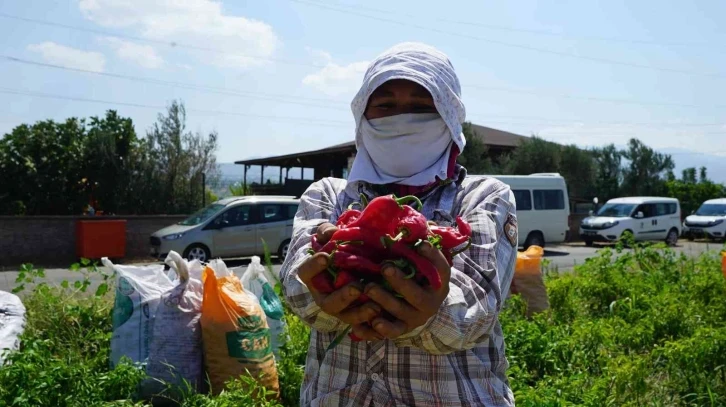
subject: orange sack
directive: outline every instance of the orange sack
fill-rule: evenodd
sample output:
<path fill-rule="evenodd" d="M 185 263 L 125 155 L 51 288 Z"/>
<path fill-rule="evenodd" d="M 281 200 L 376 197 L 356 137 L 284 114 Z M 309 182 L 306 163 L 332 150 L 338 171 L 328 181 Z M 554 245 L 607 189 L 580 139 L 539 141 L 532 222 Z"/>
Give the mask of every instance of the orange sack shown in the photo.
<path fill-rule="evenodd" d="M 279 394 L 278 376 L 271 346 L 271 339 L 265 315 L 258 302 L 245 291 L 238 277 L 228 272 L 223 264 L 216 269 L 221 276 L 215 275 L 215 270 L 206 265 L 203 276 L 204 287 L 201 322 L 205 363 L 213 394 L 219 394 L 227 381 L 249 373 L 269 390 Z"/>
<path fill-rule="evenodd" d="M 530 317 L 536 313 L 541 312 L 549 308 L 549 304 L 548 297 L 542 274 L 542 259 L 544 255 L 544 251 L 542 247 L 536 246 L 531 246 L 526 252 L 518 252 L 515 269 L 511 290 L 513 294 L 520 294 L 527 304 L 527 316 Z"/>

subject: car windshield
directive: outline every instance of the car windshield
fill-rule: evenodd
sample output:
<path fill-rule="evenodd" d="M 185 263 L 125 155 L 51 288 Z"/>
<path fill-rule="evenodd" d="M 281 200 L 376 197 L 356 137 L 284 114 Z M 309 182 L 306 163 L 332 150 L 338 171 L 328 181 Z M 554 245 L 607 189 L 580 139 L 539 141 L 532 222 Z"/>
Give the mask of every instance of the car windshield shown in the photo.
<path fill-rule="evenodd" d="M 726 204 L 704 204 L 694 213 L 699 216 L 726 216 Z"/>
<path fill-rule="evenodd" d="M 604 217 L 629 217 L 635 207 L 635 204 L 617 204 L 607 203 L 602 207 L 600 209 L 596 215 Z"/>
<path fill-rule="evenodd" d="M 179 222 L 180 225 L 189 226 L 197 225 L 207 220 L 213 216 L 225 207 L 225 205 L 217 204 L 212 204 L 200 210 L 183 221 Z"/>

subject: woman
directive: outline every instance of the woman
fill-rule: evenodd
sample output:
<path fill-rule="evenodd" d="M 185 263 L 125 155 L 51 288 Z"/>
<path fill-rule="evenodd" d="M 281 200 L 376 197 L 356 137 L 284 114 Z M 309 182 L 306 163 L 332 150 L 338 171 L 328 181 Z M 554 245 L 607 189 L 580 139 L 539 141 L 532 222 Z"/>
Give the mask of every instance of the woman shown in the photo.
<path fill-rule="evenodd" d="M 424 44 L 406 43 L 393 47 L 373 61 L 352 104 L 356 127 L 357 153 L 348 180 L 326 178 L 312 184 L 302 197 L 295 220 L 290 252 L 281 270 L 284 293 L 294 312 L 313 328 L 301 393 L 301 406 L 510 406 L 515 404 L 505 373 L 508 366 L 498 315 L 512 279 L 516 252 L 517 234 L 514 197 L 508 186 L 492 178 L 470 177 L 455 160 L 466 144 L 461 130 L 466 114 L 460 98 L 460 83 L 447 56 Z M 458 215 L 470 223 L 473 230 L 471 248 L 456 257 L 451 268 L 441 253 L 426 243 L 418 251 L 435 265 L 442 276 L 443 286 L 438 292 L 403 278 L 401 270 L 391 267 L 382 270 L 386 279 L 403 298 L 395 297 L 378 285 L 354 283 L 327 295 L 317 292 L 309 283 L 312 277 L 326 269 L 327 254 L 306 255 L 312 234 L 326 242 L 335 230 L 335 220 L 362 193 L 370 198 L 392 193 L 398 196 L 415 194 L 423 200 L 425 217 L 441 225 L 451 225 Z M 329 343 L 349 325 L 362 342 L 351 342 L 347 337 L 336 347 L 326 352 Z M 373 301 L 356 308 L 350 305 L 364 291 Z M 378 316 L 383 309 L 395 317 L 393 321 Z"/>

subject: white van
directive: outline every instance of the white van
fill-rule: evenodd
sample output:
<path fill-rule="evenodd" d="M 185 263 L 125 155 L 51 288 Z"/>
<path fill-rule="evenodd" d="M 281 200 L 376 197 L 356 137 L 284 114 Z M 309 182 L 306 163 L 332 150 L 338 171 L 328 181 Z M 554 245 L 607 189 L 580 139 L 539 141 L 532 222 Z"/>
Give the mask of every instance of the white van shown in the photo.
<path fill-rule="evenodd" d="M 697 237 L 703 236 L 713 239 L 724 239 L 726 236 L 726 197 L 719 199 L 706 200 L 693 215 L 688 216 L 685 220 L 683 227 L 683 233 L 689 240 L 693 240 Z"/>
<path fill-rule="evenodd" d="M 680 235 L 681 227 L 681 214 L 679 201 L 673 198 L 657 197 L 624 197 L 610 200 L 593 215 L 583 220 L 581 224 L 580 233 L 581 238 L 588 246 L 592 246 L 594 242 L 613 242 L 619 240 L 625 235 L 632 234 L 636 241 L 655 241 L 662 240 L 672 246 L 676 244 Z"/>
<path fill-rule="evenodd" d="M 515 196 L 519 239 L 518 244 L 526 248 L 532 245 L 543 247 L 548 243 L 560 243 L 565 241 L 569 226 L 569 218 L 570 214 L 568 192 L 565 180 L 560 174 L 552 173 L 545 173 L 521 176 L 505 175 L 495 175 L 489 176 L 497 179 L 510 186 Z"/>
<path fill-rule="evenodd" d="M 181 222 L 164 228 L 153 233 L 150 238 L 151 249 L 150 253 L 154 257 L 163 259 L 172 250 L 182 254 L 185 259 L 207 262 L 216 257 L 226 258 L 260 255 L 264 253 L 263 240 L 268 245 L 268 249 L 282 259 L 286 257 L 289 248 L 294 218 L 300 201 L 292 196 L 245 196 L 225 198 L 209 205 Z"/>

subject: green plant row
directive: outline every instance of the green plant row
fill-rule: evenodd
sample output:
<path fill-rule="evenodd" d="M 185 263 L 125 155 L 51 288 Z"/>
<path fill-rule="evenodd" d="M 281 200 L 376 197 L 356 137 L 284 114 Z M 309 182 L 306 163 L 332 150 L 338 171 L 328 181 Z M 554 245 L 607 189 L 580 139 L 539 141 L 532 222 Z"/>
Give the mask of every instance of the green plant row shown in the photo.
<path fill-rule="evenodd" d="M 718 255 L 713 253 L 694 258 L 676 254 L 669 249 L 637 247 L 631 251 L 605 249 L 569 273 L 547 273 L 546 279 L 551 309 L 530 319 L 525 318 L 525 302 L 517 296 L 510 298 L 501 317 L 506 339 L 510 381 L 518 406 L 726 406 L 726 280 L 722 275 Z M 124 362 L 114 370 L 109 370 L 112 295 L 110 275 L 104 274 L 99 288 L 89 291 L 93 273 L 103 273 L 88 263 L 74 267 L 79 273 L 79 282 L 56 287 L 39 284 L 23 298 L 29 315 L 22 350 L 9 356 L 9 364 L 0 369 L 0 406 L 141 406 L 143 402 L 135 401 L 138 383 L 143 379 L 143 372 Z M 189 394 L 177 401 L 184 406 L 297 406 L 309 339 L 309 329 L 287 309 L 286 318 L 290 340 L 283 346 L 278 364 L 281 392 L 281 401 L 264 401 L 258 396 L 264 393 L 250 377 L 230 381 L 225 392 L 217 397 Z M 44 278 L 43 271 L 24 266 L 18 284 L 36 284 Z"/>

